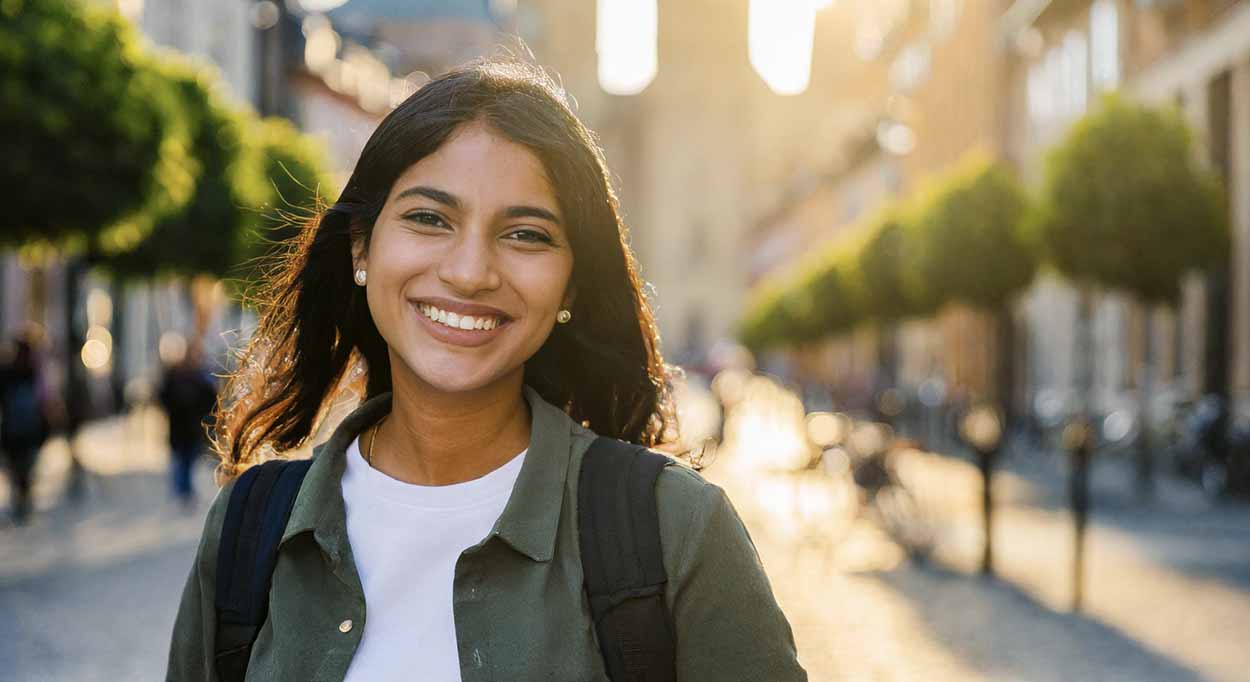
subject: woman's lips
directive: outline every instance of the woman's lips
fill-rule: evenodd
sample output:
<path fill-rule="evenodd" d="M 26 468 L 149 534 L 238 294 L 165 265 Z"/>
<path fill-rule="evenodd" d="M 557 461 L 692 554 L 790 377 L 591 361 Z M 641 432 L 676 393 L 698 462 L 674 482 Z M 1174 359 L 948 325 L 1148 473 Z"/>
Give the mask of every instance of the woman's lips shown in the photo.
<path fill-rule="evenodd" d="M 483 345 L 493 340 L 510 324 L 512 320 L 505 320 L 493 329 L 471 329 L 467 330 L 453 327 L 437 322 L 430 318 L 421 311 L 418 304 L 411 304 L 414 313 L 427 331 L 435 338 L 448 344 L 467 347 L 474 347 Z"/>

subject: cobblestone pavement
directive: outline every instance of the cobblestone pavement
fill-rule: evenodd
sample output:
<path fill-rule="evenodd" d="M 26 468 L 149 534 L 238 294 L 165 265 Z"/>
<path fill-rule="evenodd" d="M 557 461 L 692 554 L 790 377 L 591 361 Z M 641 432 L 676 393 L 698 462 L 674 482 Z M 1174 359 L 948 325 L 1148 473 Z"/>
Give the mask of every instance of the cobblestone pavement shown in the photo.
<path fill-rule="evenodd" d="M 869 522 L 852 520 L 851 490 L 830 476 L 794 476 L 754 461 L 778 442 L 776 434 L 739 434 L 712 462 L 705 475 L 728 490 L 753 535 L 779 600 L 793 624 L 800 655 L 813 680 L 890 681 L 1241 680 L 1250 664 L 1243 634 L 1250 631 L 1250 510 L 1170 493 L 1155 508 L 1139 509 L 1118 497 L 1114 462 L 1094 476 L 1100 496 L 1090 534 L 1086 611 L 1070 614 L 1070 524 L 1061 506 L 1061 462 L 1038 455 L 1016 457 L 994 484 L 1001 506 L 995 530 L 998 581 L 974 575 L 979 550 L 979 482 L 973 469 L 963 461 L 913 451 L 902 454 L 901 471 L 939 537 L 935 560 L 919 568 Z M 162 450 L 152 415 L 100 424 L 84 436 L 92 475 L 88 498 L 80 507 L 55 503 L 68 458 L 64 442 L 49 444 L 41 464 L 40 514 L 28 528 L 0 527 L 0 612 L 10 616 L 0 622 L 0 680 L 156 680 L 162 676 L 169 631 L 207 503 L 185 512 L 168 500 Z M 210 491 L 209 470 L 199 471 L 200 490 Z"/>

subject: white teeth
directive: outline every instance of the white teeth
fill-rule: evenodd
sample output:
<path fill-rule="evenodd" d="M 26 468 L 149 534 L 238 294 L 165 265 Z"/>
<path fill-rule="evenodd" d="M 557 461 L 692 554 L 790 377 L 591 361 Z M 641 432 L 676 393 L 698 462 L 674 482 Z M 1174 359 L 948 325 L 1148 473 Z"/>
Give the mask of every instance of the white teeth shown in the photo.
<path fill-rule="evenodd" d="M 439 309 L 432 305 L 421 303 L 418 307 L 421 313 L 433 320 L 448 326 L 464 330 L 489 330 L 498 327 L 501 322 L 499 318 L 484 316 L 461 315 Z"/>

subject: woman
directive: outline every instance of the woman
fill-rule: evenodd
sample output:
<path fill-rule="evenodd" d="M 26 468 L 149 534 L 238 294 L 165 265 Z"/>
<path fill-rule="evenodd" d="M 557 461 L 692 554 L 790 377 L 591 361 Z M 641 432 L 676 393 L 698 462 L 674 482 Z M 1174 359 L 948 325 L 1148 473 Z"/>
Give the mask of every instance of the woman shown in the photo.
<path fill-rule="evenodd" d="M 342 384 L 364 381 L 364 400 L 315 452 L 280 544 L 266 621 L 250 653 L 249 680 L 607 680 L 582 582 L 576 523 L 580 460 L 597 434 L 652 447 L 676 429 L 656 331 L 599 148 L 545 73 L 521 63 L 482 62 L 430 81 L 384 119 L 367 143 L 339 201 L 302 235 L 219 406 L 217 446 L 226 476 L 307 441 Z M 664 598 L 674 626 L 676 680 L 803 680 L 791 636 L 745 530 L 722 491 L 682 466 L 661 471 L 655 490 L 667 583 Z M 169 672 L 170 680 L 213 680 L 215 564 L 229 482 L 213 507 L 175 626 Z"/>

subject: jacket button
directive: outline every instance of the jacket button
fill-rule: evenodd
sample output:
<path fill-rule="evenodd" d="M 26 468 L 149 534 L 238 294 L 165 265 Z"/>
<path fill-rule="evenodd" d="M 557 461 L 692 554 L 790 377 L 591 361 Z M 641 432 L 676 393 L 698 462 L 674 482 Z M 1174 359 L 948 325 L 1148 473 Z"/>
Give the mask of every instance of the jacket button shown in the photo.
<path fill-rule="evenodd" d="M 351 619 L 348 619 L 341 622 L 339 626 L 340 632 L 345 633 L 350 632 L 353 626 L 353 623 Z"/>

